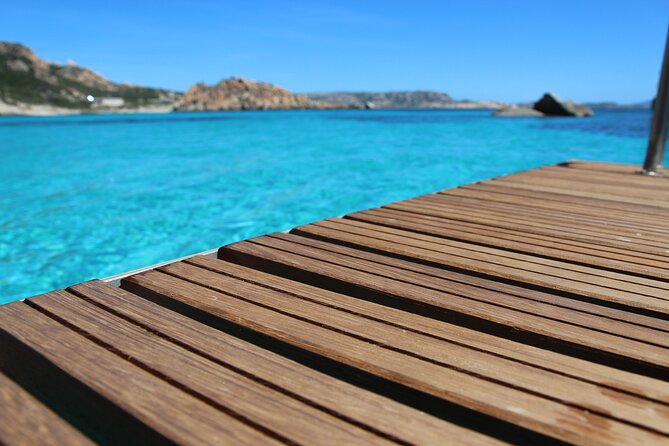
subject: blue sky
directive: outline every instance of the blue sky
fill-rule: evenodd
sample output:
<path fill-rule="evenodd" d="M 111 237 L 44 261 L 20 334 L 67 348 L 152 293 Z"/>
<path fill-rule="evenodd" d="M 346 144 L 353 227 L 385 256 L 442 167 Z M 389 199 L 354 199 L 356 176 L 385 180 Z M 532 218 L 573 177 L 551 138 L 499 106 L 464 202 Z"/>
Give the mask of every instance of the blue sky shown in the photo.
<path fill-rule="evenodd" d="M 316 91 L 432 89 L 444 91 L 459 99 L 495 99 L 507 101 L 531 101 L 547 90 L 581 101 L 613 100 L 626 103 L 648 100 L 655 94 L 669 17 L 669 0 L 605 1 L 533 0 L 403 1 L 347 0 L 331 1 L 153 1 L 46 1 L 2 0 L 0 40 L 21 41 L 47 60 L 64 62 L 69 58 L 114 80 L 184 90 L 197 81 L 211 83 L 233 75 L 272 82 L 298 92 Z"/>

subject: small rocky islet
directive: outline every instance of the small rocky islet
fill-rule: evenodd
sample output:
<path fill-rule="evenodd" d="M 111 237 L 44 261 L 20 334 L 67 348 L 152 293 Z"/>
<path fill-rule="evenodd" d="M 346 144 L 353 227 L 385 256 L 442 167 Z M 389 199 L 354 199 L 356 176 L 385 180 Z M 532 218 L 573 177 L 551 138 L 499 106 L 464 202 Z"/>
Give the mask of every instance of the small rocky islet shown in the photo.
<path fill-rule="evenodd" d="M 305 95 L 294 94 L 285 89 L 266 82 L 257 82 L 238 77 L 232 77 L 222 80 L 214 85 L 209 86 L 202 82 L 196 84 L 189 88 L 184 95 L 177 100 L 174 106 L 174 111 L 224 111 L 247 110 L 274 110 L 297 109 L 321 109 L 344 108 L 339 105 L 326 102 L 315 102 Z"/>
<path fill-rule="evenodd" d="M 594 115 L 593 110 L 585 105 L 576 103 L 571 100 L 563 101 L 558 95 L 551 93 L 545 93 L 532 107 L 512 105 L 507 107 L 502 108 L 493 112 L 493 116 L 506 117 L 542 117 L 546 116 L 569 117 L 590 117 Z"/>

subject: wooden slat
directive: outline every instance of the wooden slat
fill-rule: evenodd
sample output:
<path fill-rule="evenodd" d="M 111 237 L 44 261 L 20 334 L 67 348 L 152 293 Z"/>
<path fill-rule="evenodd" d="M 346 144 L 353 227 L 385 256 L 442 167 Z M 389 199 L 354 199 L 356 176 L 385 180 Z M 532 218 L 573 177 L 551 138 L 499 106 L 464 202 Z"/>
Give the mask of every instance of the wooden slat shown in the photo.
<path fill-rule="evenodd" d="M 268 235 L 267 238 L 283 240 L 317 249 L 308 251 L 308 256 L 316 256 L 327 261 L 353 266 L 350 258 L 369 261 L 361 269 L 366 272 L 376 271 L 393 278 L 410 278 L 407 272 L 419 273 L 431 277 L 444 279 L 448 282 L 441 282 L 438 289 L 458 293 L 465 296 L 475 297 L 481 296 L 484 300 L 495 294 L 479 295 L 480 289 L 492 291 L 497 294 L 511 296 L 515 299 L 526 299 L 576 311 L 590 315 L 601 316 L 616 321 L 621 321 L 666 332 L 669 332 L 669 321 L 578 300 L 566 298 L 562 296 L 539 291 L 476 276 L 386 256 L 375 253 L 295 235 L 301 231 L 297 229 L 288 234 L 277 233 Z M 399 269 L 391 274 L 375 268 L 375 263 Z M 417 279 L 417 283 L 429 283 L 430 278 Z M 261 239 L 252 239 L 254 243 Z M 320 255 L 318 251 L 327 251 Z M 454 284 L 449 286 L 448 281 Z"/>
<path fill-rule="evenodd" d="M 622 276 L 617 273 L 505 251 L 457 242 L 349 220 L 327 220 L 307 226 L 299 227 L 299 231 L 384 252 L 411 257 L 447 266 L 465 269 L 503 278 L 582 295 L 601 300 L 655 311 L 669 315 L 669 293 L 666 289 L 667 283 L 629 276 Z"/>
<path fill-rule="evenodd" d="M 385 208 L 413 213 L 421 215 L 427 215 L 468 222 L 485 224 L 499 228 L 523 231 L 529 234 L 537 234 L 547 236 L 551 236 L 588 243 L 597 246 L 607 246 L 627 250 L 633 255 L 642 255 L 649 253 L 654 256 L 661 256 L 668 257 L 669 246 L 659 246 L 657 241 L 648 241 L 635 235 L 631 237 L 607 233 L 597 230 L 581 228 L 575 225 L 567 226 L 564 221 L 557 224 L 536 219 L 532 220 L 525 218 L 521 219 L 506 215 L 502 215 L 487 211 L 473 212 L 445 203 L 437 204 L 415 200 L 386 205 Z"/>
<path fill-rule="evenodd" d="M 0 444 L 8 446 L 26 444 L 35 444 L 59 446 L 64 445 L 93 445 L 92 441 L 83 435 L 75 428 L 64 420 L 12 380 L 0 372 Z"/>
<path fill-rule="evenodd" d="M 393 211 L 388 209 L 379 209 L 349 214 L 348 218 L 375 224 L 456 240 L 481 244 L 485 246 L 496 247 L 563 260 L 592 265 L 614 270 L 659 278 L 669 278 L 669 271 L 664 263 L 657 261 L 653 262 L 643 258 L 593 249 L 587 246 L 572 245 L 566 240 L 544 237 L 528 237 L 522 233 L 498 231 L 482 225 L 462 224 L 454 223 L 449 220 L 426 216 L 416 216 L 410 213 Z"/>
<path fill-rule="evenodd" d="M 482 200 L 477 197 L 478 190 L 462 188 L 459 192 L 434 194 L 414 199 L 414 201 L 438 206 L 447 203 L 453 205 L 457 205 L 466 211 L 478 211 L 483 208 L 486 212 L 493 212 L 520 219 L 533 220 L 539 218 L 543 221 L 556 225 L 576 226 L 601 231 L 612 234 L 636 237 L 656 237 L 661 239 L 669 233 L 663 220 L 650 218 L 645 216 L 622 218 L 612 220 L 600 211 L 595 216 L 591 213 L 582 212 L 571 205 L 562 204 L 561 207 L 556 206 L 552 209 L 540 208 L 534 208 L 528 203 L 501 203 L 490 200 Z"/>
<path fill-rule="evenodd" d="M 378 232 L 378 236 L 388 237 L 392 235 L 405 235 L 405 244 L 410 245 L 429 247 L 439 252 L 443 250 L 447 252 L 449 248 L 464 249 L 479 254 L 476 258 L 485 259 L 491 259 L 484 254 L 496 255 L 500 263 L 504 257 L 504 262 L 510 266 L 521 267 L 527 262 L 539 265 L 547 268 L 533 267 L 537 271 L 544 271 L 548 274 L 579 280 L 584 280 L 583 274 L 587 274 L 587 281 L 592 283 L 654 297 L 665 300 L 669 300 L 669 295 L 656 290 L 664 290 L 669 291 L 669 283 L 651 278 L 636 277 L 625 274 L 590 267 L 583 265 L 574 265 L 570 262 L 564 262 L 487 247 L 469 243 L 465 243 L 419 234 L 349 220 L 331 219 L 313 224 L 328 227 L 335 225 L 343 230 L 362 231 L 368 230 Z M 599 278 L 611 279 L 606 282 Z M 626 284 L 633 283 L 634 287 Z M 346 225 L 346 229 L 341 228 Z"/>
<path fill-rule="evenodd" d="M 662 177 L 658 178 L 631 174 L 614 174 L 603 172 L 585 172 L 572 169 L 550 166 L 536 169 L 507 176 L 499 179 L 501 181 L 511 180 L 526 181 L 535 184 L 555 180 L 560 182 L 569 181 L 575 189 L 587 190 L 594 185 L 595 189 L 605 191 L 607 187 L 620 188 L 624 188 L 627 196 L 644 198 L 653 196 L 664 197 L 669 193 L 669 181 Z"/>
<path fill-rule="evenodd" d="M 439 227 L 452 227 L 456 229 L 479 234 L 490 234 L 503 239 L 521 242 L 525 241 L 527 244 L 550 247 L 558 246 L 571 251 L 614 260 L 621 260 L 640 265 L 645 265 L 659 269 L 666 268 L 667 257 L 654 255 L 647 252 L 636 252 L 629 249 L 618 248 L 590 242 L 591 243 L 570 239 L 560 235 L 547 235 L 532 233 L 515 228 L 509 229 L 495 225 L 495 223 L 483 218 L 475 221 L 466 221 L 451 217 L 447 212 L 439 216 L 387 208 L 379 208 L 363 212 L 370 213 L 392 215 L 400 217 L 426 221 L 438 222 Z"/>
<path fill-rule="evenodd" d="M 3 370 L 11 360 L 20 374 L 34 373 L 36 369 L 22 357 L 15 357 L 16 353 L 28 348 L 35 352 L 57 371 L 51 373 L 62 373 L 70 376 L 105 400 L 120 408 L 130 417 L 140 420 L 144 427 L 129 431 L 135 437 L 128 439 L 125 431 L 132 421 L 121 418 L 115 421 L 117 441 L 136 443 L 142 440 L 163 442 L 170 441 L 185 444 L 280 444 L 276 440 L 196 398 L 89 340 L 79 334 L 23 303 L 16 303 L 0 307 L 0 346 L 3 350 L 0 359 Z M 98 400 L 86 401 L 80 399 L 76 404 L 86 404 L 91 411 L 97 410 Z M 14 351 L 10 354 L 8 348 L 18 345 Z M 46 372 L 46 367 L 40 365 L 38 370 Z M 46 383 L 52 378 L 47 376 Z"/>
<path fill-rule="evenodd" d="M 513 301 L 483 290 L 478 293 L 480 297 L 474 299 L 457 294 L 458 284 L 454 287 L 445 280 L 416 274 L 385 266 L 375 265 L 359 260 L 348 259 L 335 263 L 318 259 L 315 249 L 305 249 L 276 239 L 260 238 L 254 243 L 242 242 L 226 247 L 220 255 L 242 261 L 238 256 L 243 254 L 258 259 L 265 259 L 275 263 L 305 270 L 324 278 L 342 281 L 373 291 L 379 291 L 396 297 L 477 318 L 538 334 L 566 341 L 575 344 L 604 351 L 614 355 L 669 367 L 669 358 L 666 348 L 627 338 L 592 330 L 586 327 L 562 322 L 561 317 L 570 314 L 554 308 L 555 317 L 550 318 L 528 312 L 539 305 L 524 300 L 521 312 L 513 307 Z M 667 332 L 654 333 L 666 340 Z M 408 282 L 410 277 L 414 277 L 420 284 Z M 335 255 L 327 254 L 328 259 L 337 259 Z M 296 253 L 308 251 L 309 256 Z M 450 293 L 442 291 L 450 289 L 456 288 Z M 378 275 L 366 271 L 379 271 Z M 354 269 L 351 265 L 361 265 Z M 394 278 L 401 277 L 401 281 Z"/>
<path fill-rule="evenodd" d="M 184 262 L 258 285 L 295 295 L 303 299 L 315 301 L 327 306 L 332 306 L 376 321 L 380 320 L 406 330 L 419 333 L 493 354 L 522 363 L 606 387 L 633 394 L 642 398 L 649 398 L 659 402 L 669 401 L 669 383 L 645 377 L 523 344 L 492 335 L 379 304 L 337 293 L 247 267 L 206 257 L 195 257 Z M 308 239 L 300 239 L 308 246 L 328 246 L 326 243 Z M 277 233 L 277 237 L 288 239 L 290 236 Z M 347 248 L 332 246 L 338 250 L 347 250 Z M 290 237 L 294 241 L 300 238 Z"/>
<path fill-rule="evenodd" d="M 669 190 L 669 180 L 664 177 L 658 177 L 650 176 L 629 172 L 621 172 L 615 173 L 602 170 L 596 171 L 591 170 L 587 171 L 570 168 L 566 166 L 554 165 L 548 165 L 527 172 L 550 173 L 571 178 L 578 178 L 582 180 L 593 181 L 598 181 L 607 184 L 607 183 L 624 184 L 630 186 L 638 186 L 645 187 L 652 190 L 660 189 Z"/>
<path fill-rule="evenodd" d="M 628 174 L 632 174 L 640 171 L 640 166 L 632 164 L 603 162 L 584 160 L 570 160 L 561 164 L 566 167 L 574 169 L 581 169 L 589 171 L 601 171 Z M 661 169 L 661 171 L 665 171 L 665 169 Z"/>
<path fill-rule="evenodd" d="M 327 324 L 309 322 L 290 314 L 292 310 L 286 310 L 285 295 L 282 299 L 281 311 L 275 311 L 276 305 L 254 304 L 250 300 L 259 299 L 260 291 L 242 292 L 245 286 L 243 282 L 234 290 L 228 289 L 227 294 L 158 272 L 146 272 L 124 280 L 123 286 L 134 292 L 156 299 L 171 299 L 214 315 L 265 333 L 297 346 L 340 361 L 374 374 L 463 405 L 568 441 L 584 444 L 607 443 L 636 440 L 656 443 L 665 441 L 658 434 L 610 419 L 604 420 L 601 416 L 492 382 L 407 354 L 326 328 Z M 311 315 L 318 320 L 327 317 L 331 312 L 324 309 Z M 261 295 L 266 298 L 273 293 L 267 291 Z M 233 297 L 228 292 L 241 298 Z"/>
<path fill-rule="evenodd" d="M 441 191 L 437 195 L 456 196 L 482 201 L 487 205 L 508 204 L 521 206 L 533 213 L 544 210 L 566 212 L 569 217 L 578 216 L 594 217 L 612 222 L 609 217 L 611 212 L 615 212 L 616 217 L 615 222 L 651 225 L 655 228 L 665 228 L 666 214 L 662 214 L 660 209 L 647 207 L 641 212 L 635 209 L 620 209 L 604 201 L 587 199 L 579 200 L 573 197 L 568 198 L 562 195 L 528 191 L 506 187 L 501 183 L 497 185 L 481 184 L 468 185 L 457 188 Z"/>
<path fill-rule="evenodd" d="M 241 419 L 248 420 L 279 437 L 292 442 L 335 445 L 344 444 L 388 444 L 386 440 L 310 406 L 187 350 L 125 321 L 95 306 L 62 291 L 50 295 L 31 299 L 31 304 L 60 320 L 74 325 L 89 338 L 98 340 L 124 356 L 130 357 L 144 368 L 155 372 L 180 388 L 186 389 L 227 413 L 232 413 Z M 328 432 L 327 436 L 321 436 L 321 432 Z"/>
<path fill-rule="evenodd" d="M 336 329 L 381 345 L 391 345 L 394 349 L 478 376 L 599 413 L 615 413 L 626 421 L 669 434 L 669 427 L 664 416 L 663 405 L 613 391 L 603 394 L 601 387 L 494 355 L 456 343 L 447 342 L 417 333 L 408 332 L 401 328 L 338 309 L 330 304 L 302 298 L 301 294 L 288 293 L 251 284 L 246 281 L 202 269 L 183 263 L 175 263 L 160 269 L 172 275 L 205 286 L 210 289 L 244 297 L 262 305 L 275 308 L 281 305 L 281 310 L 296 317 Z M 546 381 L 552 381 L 552 386 L 545 386 Z"/>
<path fill-rule="evenodd" d="M 665 209 L 669 209 L 669 203 L 663 201 L 659 198 L 641 198 L 637 196 L 627 196 L 624 192 L 625 188 L 599 188 L 595 191 L 570 189 L 568 182 L 547 182 L 544 184 L 534 184 L 512 180 L 498 181 L 506 186 L 533 191 L 559 193 L 572 196 L 605 200 L 636 205 L 641 205 L 659 207 Z M 495 180 L 491 180 L 482 183 L 486 184 L 495 183 Z"/>
<path fill-rule="evenodd" d="M 361 389 L 299 364 L 282 356 L 188 318 L 126 291 L 98 282 L 89 282 L 72 287 L 72 292 L 143 327 L 218 363 L 226 365 L 295 397 L 300 398 L 325 411 L 367 427 L 371 430 L 402 442 L 440 445 L 447 441 L 456 444 L 480 445 L 501 443 L 492 438 L 434 417 L 371 392 Z M 211 259 L 203 257 L 191 261 L 206 261 Z M 318 442 L 318 435 L 310 441 Z M 659 390 L 661 386 L 649 385 Z"/>
<path fill-rule="evenodd" d="M 514 210 L 510 205 L 498 205 L 492 203 L 473 200 L 467 197 L 452 197 L 447 199 L 443 193 L 422 197 L 411 200 L 411 204 L 419 204 L 423 206 L 448 209 L 453 207 L 460 212 L 475 215 L 479 218 L 486 217 L 494 219 L 512 220 L 524 225 L 537 226 L 532 222 L 541 221 L 541 227 L 547 227 L 572 230 L 577 229 L 591 232 L 625 241 L 646 245 L 663 247 L 667 246 L 667 235 L 664 230 L 656 230 L 636 224 L 612 223 L 603 219 L 596 221 L 588 217 L 579 218 L 575 212 L 562 212 L 562 215 L 551 215 L 542 211 L 534 211 L 528 208 L 524 209 L 516 206 Z"/>

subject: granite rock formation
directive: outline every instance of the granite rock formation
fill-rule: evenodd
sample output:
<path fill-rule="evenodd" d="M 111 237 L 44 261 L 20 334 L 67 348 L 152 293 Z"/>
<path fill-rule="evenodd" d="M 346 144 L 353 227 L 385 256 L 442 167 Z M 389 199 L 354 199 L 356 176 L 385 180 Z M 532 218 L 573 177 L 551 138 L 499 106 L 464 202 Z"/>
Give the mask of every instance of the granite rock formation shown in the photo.
<path fill-rule="evenodd" d="M 546 93 L 541 99 L 534 104 L 533 108 L 547 116 L 589 117 L 593 116 L 594 112 L 586 106 L 574 102 L 570 100 L 566 101 L 562 101 L 560 97 L 551 93 Z"/>
<path fill-rule="evenodd" d="M 285 89 L 269 83 L 249 80 L 239 77 L 233 77 L 221 80 L 218 84 L 209 86 L 202 82 L 194 85 L 177 101 L 174 107 L 175 111 L 205 111 L 228 110 L 271 110 L 294 109 L 316 109 L 349 108 L 333 104 L 313 101 L 304 95 L 296 95 Z"/>

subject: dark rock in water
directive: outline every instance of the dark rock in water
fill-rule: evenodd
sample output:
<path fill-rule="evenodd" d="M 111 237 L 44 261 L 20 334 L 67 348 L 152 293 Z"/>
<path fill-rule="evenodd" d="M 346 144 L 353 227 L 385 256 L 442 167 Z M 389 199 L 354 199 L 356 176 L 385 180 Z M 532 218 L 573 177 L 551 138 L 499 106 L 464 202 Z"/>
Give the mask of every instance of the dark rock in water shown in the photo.
<path fill-rule="evenodd" d="M 505 107 L 498 110 L 493 113 L 493 116 L 504 117 L 541 117 L 545 115 L 543 113 L 534 109 L 527 107 L 509 106 L 511 107 Z"/>
<path fill-rule="evenodd" d="M 551 93 L 546 93 L 541 99 L 534 104 L 533 109 L 543 113 L 548 116 L 560 116 L 583 117 L 593 116 L 593 110 L 583 105 L 578 104 L 570 100 L 563 102 L 559 96 Z"/>

